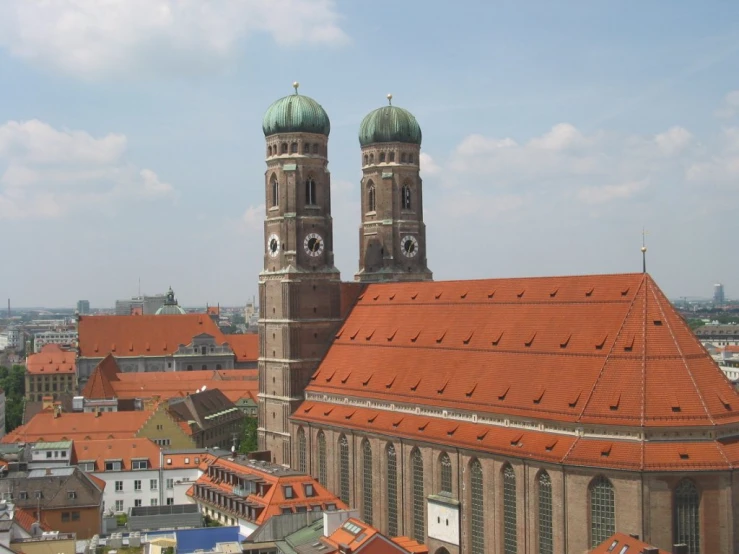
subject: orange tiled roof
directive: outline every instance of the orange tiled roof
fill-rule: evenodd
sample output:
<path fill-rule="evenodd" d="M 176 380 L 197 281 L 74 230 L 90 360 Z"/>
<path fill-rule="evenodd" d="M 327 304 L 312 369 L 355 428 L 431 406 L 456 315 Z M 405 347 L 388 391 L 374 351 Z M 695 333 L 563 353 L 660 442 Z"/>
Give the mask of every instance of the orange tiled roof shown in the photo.
<path fill-rule="evenodd" d="M 219 315 L 220 313 L 220 307 L 218 306 L 208 306 L 205 312 L 209 315 Z"/>
<path fill-rule="evenodd" d="M 231 347 L 236 357 L 236 361 L 240 362 L 255 361 L 259 358 L 259 338 L 257 333 L 249 333 L 247 334 L 233 334 L 225 335 L 225 339 Z"/>
<path fill-rule="evenodd" d="M 627 554 L 642 554 L 646 548 L 656 548 L 650 545 L 632 537 L 624 533 L 617 532 L 593 550 L 590 551 L 590 554 L 618 554 L 622 552 L 627 552 Z M 669 551 L 659 549 L 657 554 L 670 554 Z M 625 551 L 622 549 L 626 546 L 630 547 Z"/>
<path fill-rule="evenodd" d="M 13 521 L 29 534 L 32 532 L 32 524 L 38 521 L 35 513 L 28 509 L 15 507 L 13 511 Z M 39 522 L 42 531 L 52 531 L 52 528 L 43 520 Z"/>
<path fill-rule="evenodd" d="M 348 552 L 354 552 L 366 554 L 400 554 L 412 552 L 419 553 L 429 551 L 425 546 L 404 537 L 392 540 L 382 534 L 375 528 L 356 518 L 349 518 L 330 535 L 321 539 L 323 543 L 331 547 L 336 551 L 341 551 L 340 544 L 349 547 Z M 407 549 L 406 546 L 414 549 Z"/>
<path fill-rule="evenodd" d="M 122 464 L 122 471 L 132 471 L 132 459 L 144 459 L 148 460 L 149 469 L 160 469 L 160 447 L 147 438 L 119 438 L 115 440 L 75 440 L 73 444 L 73 463 L 94 462 L 96 472 L 105 471 L 105 460 L 120 460 Z"/>
<path fill-rule="evenodd" d="M 1 443 L 35 442 L 40 441 L 115 439 L 124 438 L 133 438 L 152 414 L 150 411 L 109 412 L 91 413 L 62 413 L 55 417 L 54 411 L 42 411 L 37 414 L 27 423 L 15 429 L 2 438 Z"/>
<path fill-rule="evenodd" d="M 115 359 L 112 354 L 108 354 L 102 361 L 97 364 L 81 393 L 82 396 L 89 399 L 110 399 L 116 397 L 112 382 L 118 381 L 118 376 L 120 369 Z"/>
<path fill-rule="evenodd" d="M 589 423 L 649 427 L 714 425 L 739 421 L 739 395 L 647 273 L 591 276 L 377 284 L 366 286 L 308 387 L 306 393 L 331 394 L 486 413 L 580 424 Z"/>
<path fill-rule="evenodd" d="M 191 469 L 196 467 L 204 471 L 210 463 L 217 459 L 216 455 L 197 449 L 190 452 L 184 452 L 180 449 L 177 453 L 163 453 L 163 470 L 184 469 Z M 198 460 L 196 464 L 196 459 Z"/>
<path fill-rule="evenodd" d="M 218 344 L 225 342 L 224 335 L 210 317 L 205 314 L 180 314 L 164 318 L 155 315 L 117 316 L 80 316 L 78 326 L 80 356 L 96 358 L 103 357 L 110 353 L 120 357 L 127 356 L 158 356 L 171 355 L 181 345 L 190 344 L 194 336 L 204 333 L 214 336 Z"/>
<path fill-rule="evenodd" d="M 47 344 L 42 347 L 40 352 L 27 357 L 26 362 L 26 367 L 29 374 L 34 375 L 75 373 L 76 369 L 76 352 L 62 349 L 60 345 L 56 344 Z"/>

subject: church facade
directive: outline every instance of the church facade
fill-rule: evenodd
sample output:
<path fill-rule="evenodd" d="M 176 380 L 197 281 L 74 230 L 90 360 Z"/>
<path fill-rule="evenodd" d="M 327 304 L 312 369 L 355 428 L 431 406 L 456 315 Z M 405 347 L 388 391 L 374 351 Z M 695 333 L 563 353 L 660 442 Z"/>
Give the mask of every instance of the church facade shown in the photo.
<path fill-rule="evenodd" d="M 648 273 L 616 275 L 433 282 L 427 264 L 419 162 L 421 130 L 411 113 L 391 105 L 370 113 L 359 127 L 362 169 L 359 267 L 353 283 L 342 283 L 333 262 L 327 146 L 330 125 L 323 107 L 297 92 L 276 102 L 266 113 L 263 127 L 267 141 L 265 264 L 260 279 L 259 446 L 271 452 L 273 460 L 309 473 L 359 511 L 362 518 L 390 536 L 406 535 L 428 544 L 431 552 L 525 554 L 584 553 L 619 530 L 666 550 L 683 543 L 691 554 L 739 553 L 739 490 L 739 396 Z"/>

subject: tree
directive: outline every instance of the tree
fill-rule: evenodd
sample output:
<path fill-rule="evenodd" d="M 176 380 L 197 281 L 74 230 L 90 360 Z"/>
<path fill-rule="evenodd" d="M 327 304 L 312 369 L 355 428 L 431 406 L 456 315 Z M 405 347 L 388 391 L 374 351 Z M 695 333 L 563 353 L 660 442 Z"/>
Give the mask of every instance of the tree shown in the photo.
<path fill-rule="evenodd" d="M 256 451 L 258 448 L 257 432 L 258 424 L 257 418 L 253 417 L 246 417 L 244 421 L 241 438 L 239 446 L 239 453 L 246 454 Z"/>
<path fill-rule="evenodd" d="M 25 389 L 25 368 L 20 365 L 13 365 L 10 369 L 0 365 L 0 386 L 4 391 L 6 395 L 6 432 L 11 431 L 20 425 L 23 417 Z"/>

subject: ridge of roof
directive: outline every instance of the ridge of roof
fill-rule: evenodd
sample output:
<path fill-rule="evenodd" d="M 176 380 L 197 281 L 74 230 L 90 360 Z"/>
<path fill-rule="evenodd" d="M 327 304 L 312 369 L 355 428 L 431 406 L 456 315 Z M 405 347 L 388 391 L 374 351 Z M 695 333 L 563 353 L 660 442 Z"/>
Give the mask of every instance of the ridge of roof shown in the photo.
<path fill-rule="evenodd" d="M 111 383 L 119 380 L 118 376 L 120 369 L 114 356 L 110 352 L 96 366 L 81 393 L 82 396 L 89 399 L 105 399 L 116 398 L 115 391 Z"/>

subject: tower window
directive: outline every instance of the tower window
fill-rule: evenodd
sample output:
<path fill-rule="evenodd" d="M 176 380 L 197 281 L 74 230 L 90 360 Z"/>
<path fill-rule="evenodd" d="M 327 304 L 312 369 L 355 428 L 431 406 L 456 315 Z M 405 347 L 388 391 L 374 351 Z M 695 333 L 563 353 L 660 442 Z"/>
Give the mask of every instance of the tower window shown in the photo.
<path fill-rule="evenodd" d="M 384 163 L 386 159 L 386 156 L 384 152 L 382 153 L 380 153 L 380 155 L 379 159 L 380 163 Z"/>
<path fill-rule="evenodd" d="M 365 166 L 368 165 L 368 157 L 366 154 L 364 157 L 364 164 Z"/>
<path fill-rule="evenodd" d="M 370 154 L 370 164 L 373 164 L 374 162 L 374 154 Z"/>
<path fill-rule="evenodd" d="M 279 205 L 279 184 L 277 180 L 273 180 L 272 183 L 272 206 L 275 207 Z"/>
<path fill-rule="evenodd" d="M 407 161 L 407 157 L 406 153 L 402 153 L 401 156 L 401 162 L 404 163 Z"/>
<path fill-rule="evenodd" d="M 282 143 L 281 147 L 281 151 L 283 154 L 288 152 L 288 148 L 287 143 Z"/>
<path fill-rule="evenodd" d="M 316 205 L 316 185 L 313 179 L 309 178 L 306 182 L 305 187 L 306 205 Z"/>
<path fill-rule="evenodd" d="M 313 154 L 318 154 L 319 150 L 319 145 L 317 144 L 313 144 L 312 148 Z"/>
<path fill-rule="evenodd" d="M 403 185 L 401 193 L 402 199 L 401 197 L 402 203 L 402 209 L 406 210 L 410 210 L 412 205 L 411 200 L 411 188 L 407 185 Z"/>
<path fill-rule="evenodd" d="M 368 189 L 368 211 L 376 211 L 376 193 L 374 185 L 370 182 Z"/>
<path fill-rule="evenodd" d="M 291 143 L 291 153 L 297 153 L 298 151 L 298 145 L 296 142 L 292 142 L 294 143 Z"/>
<path fill-rule="evenodd" d="M 269 158 L 270 157 L 272 156 L 272 146 L 269 146 L 267 150 L 267 154 Z"/>
<path fill-rule="evenodd" d="M 310 152 L 310 145 L 307 143 L 305 143 L 303 147 L 303 153 L 305 154 L 309 154 Z"/>
<path fill-rule="evenodd" d="M 413 154 L 408 154 L 408 163 L 414 163 L 414 158 Z"/>
<path fill-rule="evenodd" d="M 395 154 L 396 153 L 392 152 L 390 153 L 389 154 L 389 162 L 394 162 L 395 160 Z"/>

